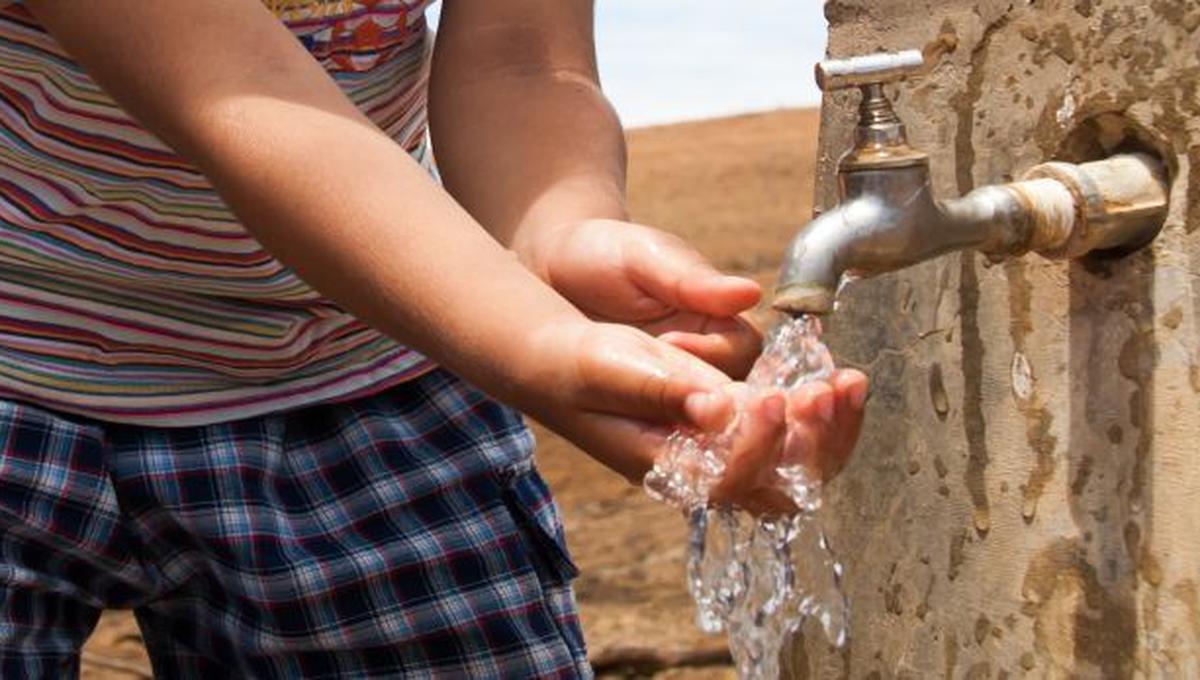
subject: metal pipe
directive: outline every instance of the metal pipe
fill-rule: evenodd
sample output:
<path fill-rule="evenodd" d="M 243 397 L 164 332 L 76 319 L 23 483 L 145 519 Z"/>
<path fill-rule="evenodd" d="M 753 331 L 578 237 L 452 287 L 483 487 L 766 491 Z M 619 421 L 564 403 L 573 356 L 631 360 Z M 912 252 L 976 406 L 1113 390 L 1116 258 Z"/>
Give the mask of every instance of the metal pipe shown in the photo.
<path fill-rule="evenodd" d="M 1158 232 L 1165 218 L 1168 199 L 1168 178 L 1163 164 L 1147 153 L 1119 154 L 1104 160 L 1076 165 L 1057 161 L 1035 166 L 1024 176 L 1028 179 L 1045 178 L 1059 182 L 1072 193 L 1080 219 L 1068 237 L 1056 246 L 1036 249 L 1043 255 L 1054 258 L 1075 258 L 1093 251 L 1135 249 L 1149 242 Z"/>
<path fill-rule="evenodd" d="M 880 84 L 921 72 L 926 67 L 921 52 L 911 50 L 892 54 L 876 54 L 823 62 L 816 67 L 817 82 L 825 90 L 855 87 L 863 89 L 853 147 L 839 161 L 840 206 L 815 218 L 794 237 L 785 254 L 773 306 L 791 314 L 830 312 L 843 276 L 863 277 L 900 269 L 951 251 L 974 249 L 998 259 L 1034 251 L 1051 258 L 1074 258 L 1096 250 L 1135 249 L 1156 236 L 1167 210 L 1167 176 L 1161 163 L 1150 155 L 1133 153 L 1081 165 L 1053 162 L 1033 167 L 1020 182 L 981 187 L 960 198 L 935 202 L 930 187 L 928 155 L 908 145 L 905 127 L 893 109 Z"/>
<path fill-rule="evenodd" d="M 904 268 L 948 252 L 972 249 L 1000 258 L 1034 251 L 1051 258 L 1077 257 L 1095 250 L 1140 246 L 1152 238 L 1165 218 L 1167 195 L 1165 174 L 1159 162 L 1146 154 L 1124 154 L 1102 161 L 1080 165 L 1053 162 L 1035 167 L 1019 182 L 981 187 L 958 199 L 934 201 L 930 191 L 927 165 L 850 170 L 839 175 L 843 202 L 806 225 L 791 242 L 785 256 L 773 305 L 780 310 L 793 314 L 830 312 L 843 275 L 867 277 Z"/>

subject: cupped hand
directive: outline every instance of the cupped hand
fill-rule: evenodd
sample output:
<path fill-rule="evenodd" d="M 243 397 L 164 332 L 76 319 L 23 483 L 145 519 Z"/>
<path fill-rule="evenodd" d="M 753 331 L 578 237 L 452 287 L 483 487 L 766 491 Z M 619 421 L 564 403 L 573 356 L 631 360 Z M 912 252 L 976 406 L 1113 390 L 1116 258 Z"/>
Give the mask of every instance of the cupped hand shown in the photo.
<path fill-rule="evenodd" d="M 745 402 L 734 436 L 732 449 L 721 482 L 711 491 L 710 500 L 715 504 L 737 505 L 755 514 L 790 514 L 796 510 L 795 503 L 780 489 L 777 468 L 801 464 L 812 479 L 823 481 L 832 478 L 845 466 L 859 436 L 868 386 L 866 376 L 857 370 L 843 369 L 835 372 L 829 380 L 805 384 L 789 393 L 774 391 L 755 395 Z"/>
<path fill-rule="evenodd" d="M 750 279 L 722 274 L 684 240 L 662 231 L 630 222 L 597 219 L 573 223 L 549 232 L 531 248 L 529 260 L 533 269 L 574 305 L 594 319 L 631 324 L 714 365 L 732 377 L 744 377 L 761 348 L 761 333 L 739 314 L 755 306 L 762 295 L 759 285 Z"/>
<path fill-rule="evenodd" d="M 659 424 L 711 429 L 733 401 L 724 389 L 733 382 L 724 373 L 678 348 L 631 326 L 582 320 L 577 323 L 552 324 L 531 336 L 521 375 L 516 406 L 553 428 L 556 422 L 577 412 L 635 419 Z"/>
<path fill-rule="evenodd" d="M 856 370 L 839 370 L 826 382 L 811 383 L 789 393 L 774 392 L 743 398 L 739 395 L 748 389 L 690 354 L 626 325 L 587 322 L 552 326 L 536 336 L 530 347 L 531 364 L 540 368 L 526 375 L 522 409 L 637 485 L 666 448 L 667 437 L 679 426 L 713 434 L 724 431 L 740 408 L 725 477 L 712 493 L 713 503 L 735 505 L 759 514 L 786 514 L 796 509 L 777 487 L 775 469 L 786 464 L 802 463 L 814 477 L 826 480 L 842 468 L 853 448 L 860 430 L 867 385 L 866 377 Z"/>

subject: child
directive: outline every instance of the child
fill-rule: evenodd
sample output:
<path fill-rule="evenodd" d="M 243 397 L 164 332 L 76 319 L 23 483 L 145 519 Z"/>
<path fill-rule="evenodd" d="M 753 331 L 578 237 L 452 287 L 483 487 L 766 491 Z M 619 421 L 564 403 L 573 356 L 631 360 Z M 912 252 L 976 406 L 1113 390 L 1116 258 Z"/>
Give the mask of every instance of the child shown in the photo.
<path fill-rule="evenodd" d="M 0 7 L 0 406 L 0 678 L 62 677 L 78 672 L 79 649 L 104 607 L 134 608 L 157 675 L 165 678 L 576 677 L 590 674 L 569 585 L 574 573 L 549 494 L 531 463 L 531 438 L 511 406 L 536 418 L 634 482 L 647 470 L 672 426 L 721 429 L 731 416 L 730 375 L 743 374 L 757 350 L 757 334 L 736 317 L 760 297 L 753 282 L 718 274 L 679 240 L 624 220 L 622 130 L 595 83 L 590 0 L 447 1 L 435 49 L 422 18 L 429 0 L 211 0 L 188 2 L 26 0 Z M 854 445 L 865 392 L 864 376 L 844 371 L 828 385 L 750 402 L 721 499 L 764 513 L 788 510 L 759 480 L 783 452 L 784 421 L 792 419 L 827 458 L 812 465 L 835 468 Z M 425 104 L 428 92 L 430 126 L 445 190 L 431 179 Z"/>

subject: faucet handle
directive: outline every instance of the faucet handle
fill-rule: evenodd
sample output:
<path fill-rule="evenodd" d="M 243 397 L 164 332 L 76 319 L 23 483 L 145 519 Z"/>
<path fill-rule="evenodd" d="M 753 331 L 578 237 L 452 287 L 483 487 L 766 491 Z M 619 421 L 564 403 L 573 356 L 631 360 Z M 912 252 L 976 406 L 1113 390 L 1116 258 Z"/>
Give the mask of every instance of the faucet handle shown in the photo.
<path fill-rule="evenodd" d="M 896 114 L 883 88 L 884 83 L 900 80 L 908 76 L 924 72 L 927 61 L 920 50 L 913 49 L 894 53 L 878 53 L 820 62 L 815 68 L 817 84 L 826 92 L 856 87 L 861 88 L 862 96 L 859 106 L 859 120 L 855 129 L 854 146 L 839 162 L 840 171 L 895 168 L 928 164 L 927 155 L 909 146 L 904 124 Z"/>
<path fill-rule="evenodd" d="M 815 68 L 816 81 L 821 90 L 827 92 L 835 90 L 879 84 L 900 80 L 908 76 L 923 72 L 925 68 L 925 60 L 921 50 L 912 49 L 894 53 L 878 53 L 863 55 L 842 59 L 825 60 L 817 64 Z"/>

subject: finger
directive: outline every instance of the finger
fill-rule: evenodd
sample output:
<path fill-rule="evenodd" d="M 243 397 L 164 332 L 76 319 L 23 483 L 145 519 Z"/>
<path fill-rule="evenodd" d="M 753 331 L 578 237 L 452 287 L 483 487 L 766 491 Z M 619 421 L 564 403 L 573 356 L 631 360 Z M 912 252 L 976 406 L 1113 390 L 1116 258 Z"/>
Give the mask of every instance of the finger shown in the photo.
<path fill-rule="evenodd" d="M 747 278 L 725 275 L 714 268 L 696 251 L 681 240 L 664 236 L 650 241 L 637 241 L 629 244 L 624 255 L 630 279 L 650 296 L 673 308 L 720 317 L 730 317 L 753 307 L 761 299 L 761 286 Z"/>
<path fill-rule="evenodd" d="M 752 398 L 746 406 L 738 428 L 723 479 L 714 492 L 714 497 L 737 505 L 764 482 L 773 476 L 786 431 L 786 399 L 777 391 Z"/>
<path fill-rule="evenodd" d="M 731 395 L 725 393 L 709 392 L 699 392 L 689 395 L 685 404 L 687 420 L 698 429 L 704 432 L 712 433 L 723 432 L 730 424 L 736 413 L 736 404 Z"/>
<path fill-rule="evenodd" d="M 784 465 L 802 464 L 814 479 L 823 480 L 827 474 L 826 447 L 828 443 L 826 434 L 836 417 L 837 400 L 833 386 L 823 380 L 800 385 L 789 395 L 788 412 L 789 427 L 782 459 Z"/>
<path fill-rule="evenodd" d="M 750 319 L 739 316 L 729 317 L 717 317 L 689 312 L 678 312 L 640 326 L 643 330 L 696 356 L 736 379 L 744 378 L 761 352 L 762 342 L 762 331 Z"/>
<path fill-rule="evenodd" d="M 828 452 L 825 468 L 825 479 L 831 478 L 845 467 L 856 445 L 861 432 L 864 416 L 864 408 L 868 393 L 868 381 L 865 375 L 853 369 L 837 371 L 832 379 L 837 399 L 837 414 L 835 418 L 836 425 L 827 436 L 830 441 L 826 444 Z"/>
<path fill-rule="evenodd" d="M 832 377 L 831 382 L 839 396 L 839 409 L 844 408 L 850 411 L 860 411 L 864 408 L 868 393 L 869 382 L 867 376 L 860 371 L 853 369 L 838 369 Z"/>
<path fill-rule="evenodd" d="M 720 370 L 733 379 L 742 379 L 747 375 L 761 351 L 761 338 L 755 331 L 747 326 L 739 326 L 729 331 L 703 334 L 672 331 L 659 336 L 661 340 L 695 356 Z"/>
<path fill-rule="evenodd" d="M 839 370 L 832 376 L 829 383 L 822 382 L 805 385 L 794 393 L 789 403 L 789 417 L 792 423 L 785 451 L 785 459 L 803 463 L 816 478 L 826 480 L 832 478 L 846 465 L 860 433 L 862 421 L 862 406 L 866 393 L 866 377 L 858 371 Z"/>
<path fill-rule="evenodd" d="M 644 331 L 655 336 L 670 332 L 678 332 L 702 334 L 735 332 L 742 331 L 762 334 L 749 319 L 738 316 L 713 316 L 695 312 L 677 311 L 638 324 Z"/>
<path fill-rule="evenodd" d="M 794 421 L 826 425 L 832 423 L 836 414 L 837 404 L 834 387 L 826 381 L 814 381 L 800 386 L 793 392 L 789 401 L 789 417 Z"/>
<path fill-rule="evenodd" d="M 826 465 L 828 461 L 823 450 L 824 440 L 821 426 L 812 422 L 793 419 L 788 429 L 784 451 L 781 457 L 781 465 L 793 466 L 802 464 L 811 479 L 823 481 L 831 476 Z"/>

